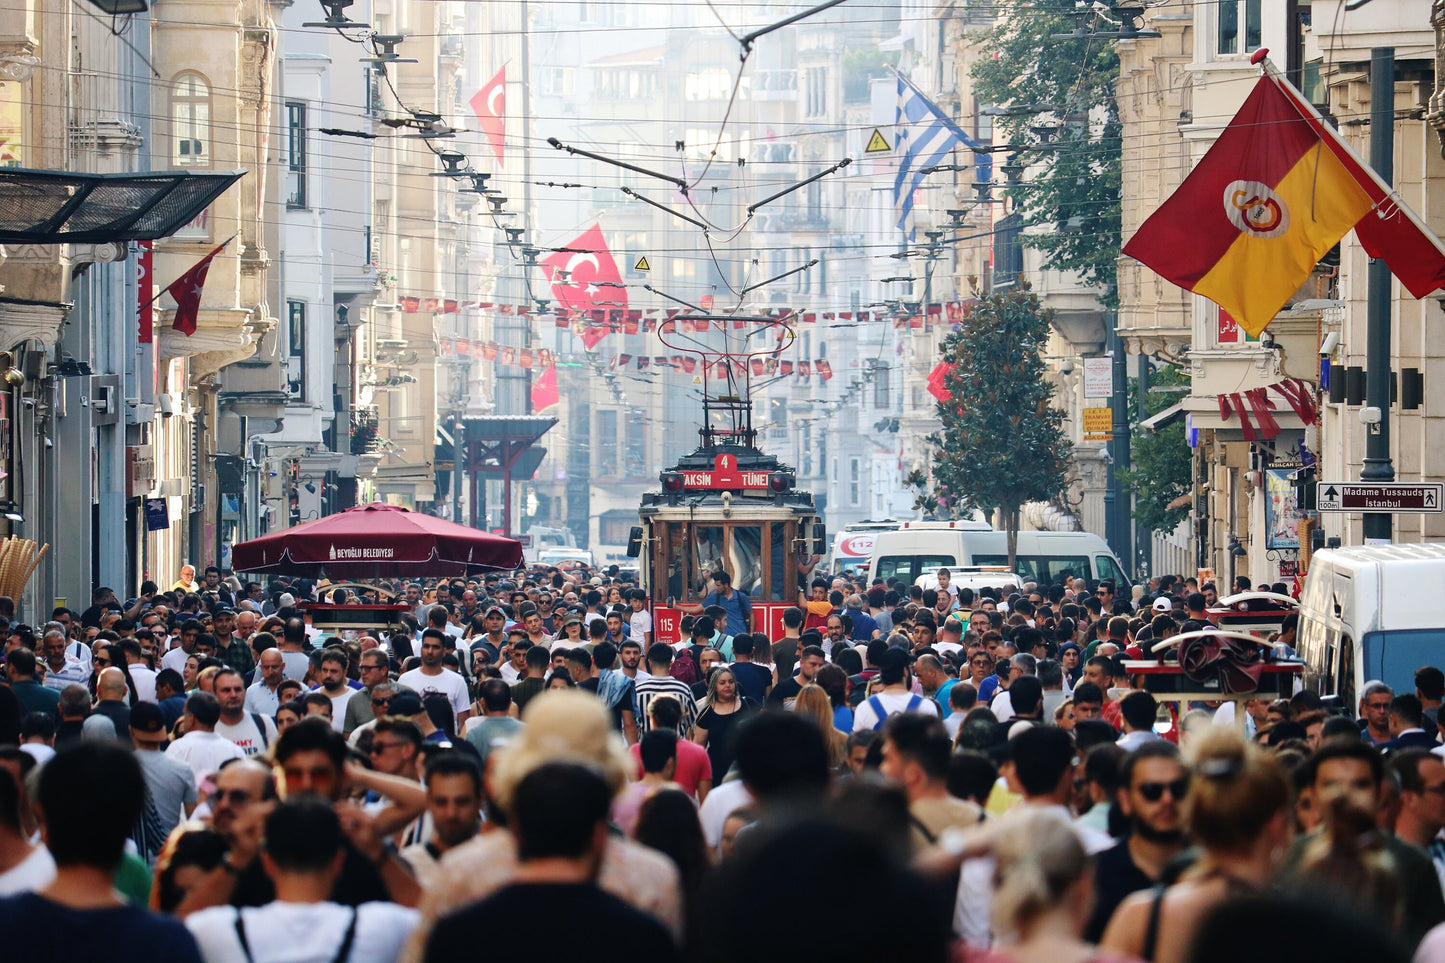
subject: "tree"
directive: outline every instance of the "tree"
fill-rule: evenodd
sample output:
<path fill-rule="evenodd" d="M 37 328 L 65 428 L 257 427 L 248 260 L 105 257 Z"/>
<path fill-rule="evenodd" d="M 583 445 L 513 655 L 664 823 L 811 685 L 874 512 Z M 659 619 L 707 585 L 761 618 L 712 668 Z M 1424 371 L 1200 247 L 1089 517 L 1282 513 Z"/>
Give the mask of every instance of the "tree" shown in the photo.
<path fill-rule="evenodd" d="M 1105 304 L 1115 304 L 1116 261 L 1121 246 L 1120 173 L 1122 134 L 1114 92 L 1120 66 L 1111 39 L 1056 40 L 1051 38 L 1072 32 L 1080 21 L 1074 0 L 1036 0 L 997 7 L 1000 16 L 984 45 L 984 55 L 972 68 L 975 96 L 980 104 L 1013 107 L 1020 113 L 996 117 L 994 143 L 1028 148 L 1016 154 L 995 154 L 1006 165 L 1022 165 L 1027 171 L 1024 187 L 1006 191 L 1026 224 L 1051 229 L 1024 233 L 1024 242 L 1044 252 L 1048 268 L 1079 272 Z M 1106 22 L 1096 19 L 1085 22 L 1095 30 L 1112 29 Z"/>
<path fill-rule="evenodd" d="M 1131 469 L 1121 474 L 1135 501 L 1133 516 L 1144 529 L 1164 533 L 1172 532 L 1189 514 L 1189 503 L 1178 503 L 1192 491 L 1192 457 L 1186 442 L 1184 419 L 1180 418 L 1154 433 L 1143 431 L 1135 421 L 1131 431 Z M 1150 374 L 1150 386 L 1163 388 L 1189 386 L 1190 380 L 1188 372 L 1175 365 L 1165 365 Z M 1177 401 L 1180 395 L 1173 392 L 1153 392 L 1145 390 L 1142 398 L 1145 417 L 1152 417 Z M 1137 410 L 1139 383 L 1134 379 L 1132 392 Z"/>
<path fill-rule="evenodd" d="M 947 366 L 942 385 L 951 397 L 936 406 L 943 430 L 927 439 L 933 447 L 932 488 L 921 493 L 918 508 L 955 518 L 977 511 L 999 511 L 1007 537 L 1009 568 L 1015 568 L 1020 507 L 1027 502 L 1053 499 L 1066 491 L 1072 466 L 1072 445 L 1061 430 L 1065 413 L 1051 404 L 1054 388 L 1045 379 L 1043 349 L 1049 338 L 1051 312 L 1043 308 L 1037 295 L 1026 288 L 981 297 L 955 331 L 944 339 L 940 361 Z M 907 479 L 916 485 L 921 480 L 916 474 Z"/>

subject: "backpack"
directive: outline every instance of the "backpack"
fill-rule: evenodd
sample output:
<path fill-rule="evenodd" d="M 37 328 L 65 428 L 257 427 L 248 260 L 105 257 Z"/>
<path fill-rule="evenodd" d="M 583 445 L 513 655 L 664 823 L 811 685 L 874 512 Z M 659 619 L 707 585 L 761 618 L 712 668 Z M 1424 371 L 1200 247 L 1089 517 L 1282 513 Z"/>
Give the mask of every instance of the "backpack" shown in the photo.
<path fill-rule="evenodd" d="M 878 696 L 874 695 L 869 697 L 866 702 L 873 710 L 877 720 L 872 728 L 876 731 L 880 730 L 887 719 L 891 714 L 886 712 Z M 907 706 L 898 712 L 913 712 L 922 704 L 923 698 L 916 694 L 911 694 Z"/>
<path fill-rule="evenodd" d="M 269 741 L 266 728 L 261 714 L 254 712 L 250 712 L 249 714 L 259 733 L 262 746 L 261 751 L 264 752 L 269 748 Z"/>
<path fill-rule="evenodd" d="M 669 670 L 670 676 L 690 686 L 700 680 L 700 670 L 689 649 L 683 649 L 676 654 Z"/>

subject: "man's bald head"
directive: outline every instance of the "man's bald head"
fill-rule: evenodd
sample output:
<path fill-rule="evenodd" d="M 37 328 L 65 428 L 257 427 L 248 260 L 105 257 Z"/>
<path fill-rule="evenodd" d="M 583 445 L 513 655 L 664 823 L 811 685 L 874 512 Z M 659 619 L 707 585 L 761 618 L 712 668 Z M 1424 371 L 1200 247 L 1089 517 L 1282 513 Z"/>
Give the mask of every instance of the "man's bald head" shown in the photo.
<path fill-rule="evenodd" d="M 101 700 L 125 700 L 128 696 L 128 688 L 124 673 L 120 668 L 112 666 L 102 669 L 97 679 L 97 697 Z"/>

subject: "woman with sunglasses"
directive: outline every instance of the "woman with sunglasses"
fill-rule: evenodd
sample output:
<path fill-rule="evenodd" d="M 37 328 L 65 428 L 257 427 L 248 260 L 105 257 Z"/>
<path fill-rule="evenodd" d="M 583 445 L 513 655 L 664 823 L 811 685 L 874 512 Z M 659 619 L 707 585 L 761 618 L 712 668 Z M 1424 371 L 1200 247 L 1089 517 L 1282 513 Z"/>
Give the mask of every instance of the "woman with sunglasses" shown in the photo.
<path fill-rule="evenodd" d="M 1137 892 L 1123 901 L 1105 929 L 1100 948 L 1158 963 L 1183 963 L 1199 922 L 1211 908 L 1229 899 L 1258 893 L 1268 884 L 1288 847 L 1291 834 L 1291 794 L 1288 778 L 1275 759 L 1247 742 L 1232 729 L 1217 728 L 1201 737 L 1195 756 L 1195 770 L 1183 806 L 1184 825 L 1189 838 L 1199 851 L 1198 859 L 1172 886 Z M 1184 788 L 1177 782 L 1149 791 L 1158 795 Z"/>

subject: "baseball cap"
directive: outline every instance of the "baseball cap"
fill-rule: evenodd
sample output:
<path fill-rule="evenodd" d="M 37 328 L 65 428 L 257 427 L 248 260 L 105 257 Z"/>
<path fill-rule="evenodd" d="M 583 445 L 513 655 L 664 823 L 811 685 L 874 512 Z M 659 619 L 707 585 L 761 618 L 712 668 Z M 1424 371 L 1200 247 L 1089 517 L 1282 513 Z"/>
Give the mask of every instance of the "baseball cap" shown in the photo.
<path fill-rule="evenodd" d="M 148 702 L 139 702 L 131 708 L 129 724 L 131 728 L 141 732 L 152 733 L 161 733 L 165 731 L 164 715 L 158 705 Z"/>
<path fill-rule="evenodd" d="M 485 618 L 495 614 L 500 615 L 505 618 L 507 613 L 498 605 L 488 605 L 483 614 Z"/>
<path fill-rule="evenodd" d="M 564 617 L 562 624 L 564 626 L 575 623 L 580 624 L 582 620 L 580 615 L 574 612 Z"/>
<path fill-rule="evenodd" d="M 1167 613 L 1172 611 L 1172 602 L 1167 596 L 1160 596 L 1153 601 L 1152 606 L 1153 611 L 1160 613 Z"/>

